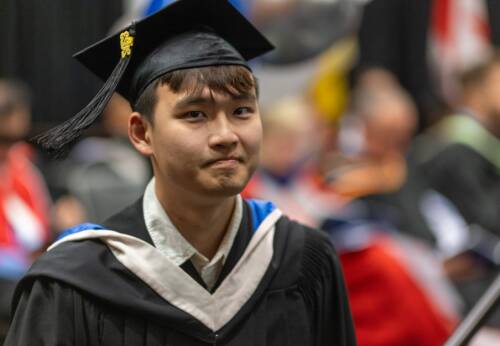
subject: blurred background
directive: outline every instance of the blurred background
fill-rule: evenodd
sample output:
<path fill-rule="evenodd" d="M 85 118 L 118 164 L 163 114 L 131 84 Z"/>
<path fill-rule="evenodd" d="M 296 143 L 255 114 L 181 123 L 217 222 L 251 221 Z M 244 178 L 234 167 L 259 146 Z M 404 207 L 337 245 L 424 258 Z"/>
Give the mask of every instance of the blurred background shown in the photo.
<path fill-rule="evenodd" d="M 359 345 L 441 345 L 498 274 L 500 266 L 500 52 L 500 1 L 488 0 L 230 0 L 275 43 L 277 50 L 252 63 L 259 82 L 261 111 L 264 128 L 264 149 L 260 168 L 243 193 L 245 197 L 273 200 L 289 217 L 327 232 L 342 260 Z M 62 230 L 82 222 L 100 222 L 139 197 L 152 174 L 148 163 L 133 150 L 127 139 L 127 120 L 131 107 L 119 94 L 113 97 L 99 123 L 73 148 L 66 159 L 54 162 L 26 141 L 32 136 L 68 118 L 87 105 L 102 83 L 70 57 L 89 44 L 174 1 L 170 0 L 53 0 L 49 1 L 1 0 L 0 5 L 0 30 L 3 34 L 0 73 L 0 336 L 8 329 L 12 289 L 31 263 Z M 476 345 L 500 345 L 500 311 L 495 312 L 471 344 Z"/>

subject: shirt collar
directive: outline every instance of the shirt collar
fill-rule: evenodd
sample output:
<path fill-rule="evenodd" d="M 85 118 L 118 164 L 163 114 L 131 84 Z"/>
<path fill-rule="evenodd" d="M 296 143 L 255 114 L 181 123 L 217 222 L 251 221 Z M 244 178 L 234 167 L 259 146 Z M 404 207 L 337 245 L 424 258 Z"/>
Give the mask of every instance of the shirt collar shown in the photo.
<path fill-rule="evenodd" d="M 179 266 L 194 256 L 200 262 L 215 263 L 222 260 L 224 262 L 231 248 L 239 228 L 242 218 L 242 199 L 240 195 L 237 196 L 236 204 L 231 221 L 229 225 L 226 233 L 214 257 L 209 261 L 190 244 L 181 234 L 173 224 L 157 198 L 155 191 L 155 177 L 149 183 L 144 193 L 143 206 L 144 216 L 147 229 L 156 248 L 161 252 L 175 264 Z"/>

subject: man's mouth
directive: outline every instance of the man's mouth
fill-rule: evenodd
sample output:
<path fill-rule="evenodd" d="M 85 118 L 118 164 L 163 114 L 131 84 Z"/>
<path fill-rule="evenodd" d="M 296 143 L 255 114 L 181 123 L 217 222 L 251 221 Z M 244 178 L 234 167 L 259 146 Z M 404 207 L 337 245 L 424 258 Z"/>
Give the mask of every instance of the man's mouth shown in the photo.
<path fill-rule="evenodd" d="M 243 158 L 239 156 L 230 156 L 226 157 L 220 158 L 210 160 L 206 162 L 204 166 L 231 166 L 239 164 L 244 162 Z"/>

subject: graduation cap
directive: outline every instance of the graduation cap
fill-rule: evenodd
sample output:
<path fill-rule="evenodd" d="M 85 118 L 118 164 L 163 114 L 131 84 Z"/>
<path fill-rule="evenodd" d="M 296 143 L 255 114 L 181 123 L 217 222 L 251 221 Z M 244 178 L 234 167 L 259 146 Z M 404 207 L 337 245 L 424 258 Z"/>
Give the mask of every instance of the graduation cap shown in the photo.
<path fill-rule="evenodd" d="M 230 65 L 240 65 L 248 68 L 247 61 L 274 49 L 272 45 L 255 27 L 226 0 L 179 0 L 156 13 L 131 25 L 125 29 L 94 44 L 75 54 L 74 57 L 105 82 L 103 86 L 89 104 L 73 117 L 52 129 L 33 138 L 34 142 L 56 157 L 64 156 L 71 145 L 76 142 L 86 128 L 91 126 L 103 111 L 113 93 L 117 91 L 133 105 L 145 88 L 155 80 L 165 74 L 176 70 L 211 66 Z"/>

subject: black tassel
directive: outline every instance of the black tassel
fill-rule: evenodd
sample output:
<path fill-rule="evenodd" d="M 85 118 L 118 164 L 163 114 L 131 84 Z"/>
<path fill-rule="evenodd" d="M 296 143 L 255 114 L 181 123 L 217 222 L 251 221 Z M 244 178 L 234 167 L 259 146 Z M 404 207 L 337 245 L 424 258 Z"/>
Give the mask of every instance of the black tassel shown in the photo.
<path fill-rule="evenodd" d="M 102 113 L 116 89 L 127 67 L 131 57 L 131 47 L 133 44 L 133 37 L 135 33 L 133 25 L 129 30 L 122 33 L 128 41 L 128 43 L 123 44 L 123 37 L 121 43 L 122 51 L 122 55 L 113 71 L 103 86 L 89 104 L 73 117 L 61 124 L 43 133 L 32 138 L 30 141 L 42 147 L 51 156 L 55 158 L 64 158 L 72 147 L 82 135 L 83 131 L 90 127 Z"/>

